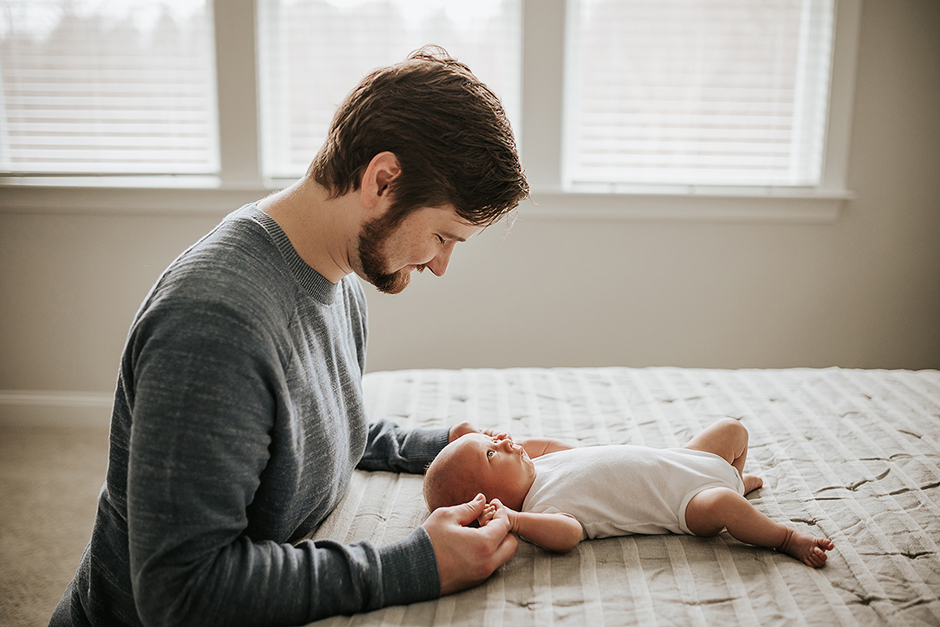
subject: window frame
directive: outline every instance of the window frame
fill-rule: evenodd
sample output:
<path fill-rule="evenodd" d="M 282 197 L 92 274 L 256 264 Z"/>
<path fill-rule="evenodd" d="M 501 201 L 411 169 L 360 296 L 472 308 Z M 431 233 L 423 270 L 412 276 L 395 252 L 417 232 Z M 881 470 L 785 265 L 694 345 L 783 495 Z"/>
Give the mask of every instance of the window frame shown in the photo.
<path fill-rule="evenodd" d="M 861 0 L 836 0 L 835 32 L 824 166 L 820 184 L 814 187 L 656 185 L 599 185 L 568 190 L 563 188 L 565 33 L 568 7 L 565 0 L 522 0 L 523 27 L 521 120 L 516 123 L 522 157 L 532 192 L 532 201 L 521 207 L 526 217 L 557 219 L 614 219 L 799 222 L 804 223 L 833 223 L 853 193 L 846 189 Z M 293 179 L 263 179 L 262 171 L 255 43 L 256 31 L 256 0 L 213 0 L 214 33 L 225 33 L 225 37 L 215 37 L 220 169 L 218 176 L 0 176 L 0 211 L 15 212 L 218 215 L 293 183 Z"/>

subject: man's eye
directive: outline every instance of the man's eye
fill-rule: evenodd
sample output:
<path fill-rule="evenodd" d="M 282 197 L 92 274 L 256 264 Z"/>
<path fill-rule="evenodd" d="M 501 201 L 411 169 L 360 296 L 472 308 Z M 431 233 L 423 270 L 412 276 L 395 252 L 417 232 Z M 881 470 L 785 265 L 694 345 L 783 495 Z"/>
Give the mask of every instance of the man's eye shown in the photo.
<path fill-rule="evenodd" d="M 443 238 L 439 235 L 436 235 L 437 239 L 438 239 L 440 244 L 444 244 L 445 242 Z"/>
<path fill-rule="evenodd" d="M 495 454 L 495 451 L 491 450 L 488 450 L 486 454 L 487 459 L 491 459 Z"/>

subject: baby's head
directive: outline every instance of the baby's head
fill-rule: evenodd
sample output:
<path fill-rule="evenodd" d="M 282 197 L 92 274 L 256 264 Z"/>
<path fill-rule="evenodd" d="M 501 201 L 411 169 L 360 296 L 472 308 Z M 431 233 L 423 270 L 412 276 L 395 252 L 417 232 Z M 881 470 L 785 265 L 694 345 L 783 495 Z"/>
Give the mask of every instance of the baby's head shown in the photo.
<path fill-rule="evenodd" d="M 536 476 L 535 466 L 522 446 L 503 436 L 495 437 L 477 433 L 462 436 L 444 448 L 427 469 L 424 482 L 424 496 L 430 510 L 465 503 L 471 500 L 479 493 L 483 493 L 489 501 L 497 498 L 506 506 L 517 510 L 521 507 L 526 495 Z"/>

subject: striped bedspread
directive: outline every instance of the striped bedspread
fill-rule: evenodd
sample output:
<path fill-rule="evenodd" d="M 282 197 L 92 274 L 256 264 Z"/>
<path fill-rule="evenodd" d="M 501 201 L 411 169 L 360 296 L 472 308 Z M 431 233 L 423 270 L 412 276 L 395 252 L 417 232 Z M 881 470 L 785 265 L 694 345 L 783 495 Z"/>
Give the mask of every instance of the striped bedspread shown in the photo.
<path fill-rule="evenodd" d="M 553 436 L 584 446 L 626 442 L 656 447 L 681 446 L 707 425 L 722 417 L 739 418 L 751 433 L 747 471 L 764 477 L 764 487 L 748 497 L 769 517 L 832 539 L 836 545 L 825 568 L 814 570 L 783 554 L 741 544 L 725 534 L 715 538 L 683 536 L 634 536 L 586 541 L 566 555 L 552 554 L 522 542 L 516 555 L 481 587 L 432 602 L 388 608 L 365 615 L 331 618 L 316 625 L 484 625 L 488 626 L 601 625 L 821 625 L 940 625 L 940 372 L 788 369 L 727 371 L 666 368 L 585 368 L 581 369 L 423 370 L 367 374 L 364 389 L 370 417 L 387 416 L 406 426 L 440 426 L 468 420 L 481 427 L 498 427 L 518 436 Z M 385 543 L 406 535 L 426 518 L 421 476 L 358 472 L 345 499 L 313 537 Z"/>

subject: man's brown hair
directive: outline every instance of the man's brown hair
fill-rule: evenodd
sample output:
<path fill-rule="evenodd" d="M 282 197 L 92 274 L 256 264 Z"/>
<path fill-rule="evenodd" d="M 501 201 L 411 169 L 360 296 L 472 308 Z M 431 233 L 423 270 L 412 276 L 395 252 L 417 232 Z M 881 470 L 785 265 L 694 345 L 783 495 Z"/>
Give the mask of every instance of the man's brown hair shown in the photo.
<path fill-rule="evenodd" d="M 472 225 L 488 226 L 516 207 L 528 194 L 528 186 L 519 160 L 512 130 L 498 97 L 472 74 L 466 65 L 450 57 L 441 47 L 428 46 L 412 53 L 404 62 L 373 71 L 348 95 L 335 113 L 326 141 L 307 172 L 334 197 L 359 189 L 362 175 L 372 158 L 380 152 L 391 151 L 397 158 L 402 172 L 392 183 L 389 216 L 396 223 L 416 208 L 453 205 L 461 218 Z"/>

